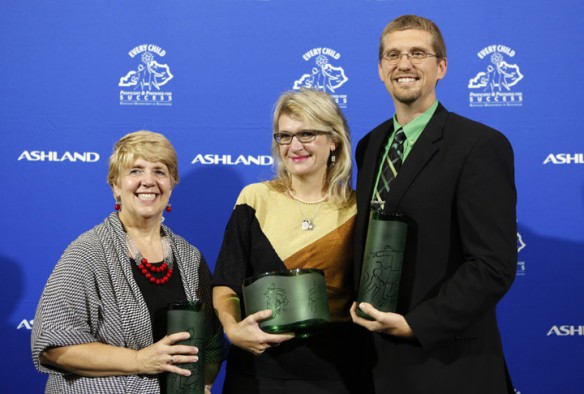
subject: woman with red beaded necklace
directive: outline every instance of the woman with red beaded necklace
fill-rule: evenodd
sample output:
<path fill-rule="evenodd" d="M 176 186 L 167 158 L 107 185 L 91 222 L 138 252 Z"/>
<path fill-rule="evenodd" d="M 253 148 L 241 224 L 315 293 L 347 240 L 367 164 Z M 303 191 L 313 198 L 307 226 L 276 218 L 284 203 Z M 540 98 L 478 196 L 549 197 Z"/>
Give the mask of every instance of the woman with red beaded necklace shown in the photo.
<path fill-rule="evenodd" d="M 210 388 L 224 356 L 223 330 L 213 312 L 210 285 L 210 272 L 204 259 L 198 250 L 162 224 L 164 211 L 171 212 L 169 199 L 179 179 L 176 152 L 168 140 L 161 134 L 141 130 L 122 137 L 116 144 L 109 162 L 108 180 L 116 200 L 115 211 L 104 222 L 82 235 L 69 246 L 49 278 L 38 307 L 31 341 L 35 366 L 42 372 L 49 372 L 46 392 L 129 393 L 160 392 L 161 386 L 159 378 L 164 371 L 189 376 L 192 372 L 179 364 L 198 362 L 199 356 L 197 347 L 178 344 L 189 337 L 189 333 L 181 332 L 166 336 L 166 309 L 170 302 L 199 300 L 206 303 L 205 382 Z"/>

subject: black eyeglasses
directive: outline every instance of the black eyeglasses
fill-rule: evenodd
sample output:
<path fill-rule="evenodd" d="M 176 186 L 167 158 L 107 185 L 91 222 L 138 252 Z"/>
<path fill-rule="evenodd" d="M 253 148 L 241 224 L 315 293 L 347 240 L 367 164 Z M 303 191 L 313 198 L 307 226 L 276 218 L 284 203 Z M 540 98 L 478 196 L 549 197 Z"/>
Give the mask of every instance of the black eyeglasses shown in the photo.
<path fill-rule="evenodd" d="M 280 145 L 286 145 L 290 144 L 295 136 L 300 143 L 306 143 L 314 141 L 318 135 L 325 134 L 329 134 L 329 132 L 316 130 L 302 130 L 295 133 L 283 132 L 278 132 L 273 135 L 276 142 Z"/>
<path fill-rule="evenodd" d="M 398 64 L 403 56 L 406 56 L 410 62 L 414 64 L 418 64 L 422 63 L 422 61 L 428 57 L 439 57 L 438 55 L 417 50 L 419 51 L 414 51 L 405 53 L 395 52 L 390 52 L 383 54 L 382 59 L 387 61 L 389 65 L 394 65 Z"/>

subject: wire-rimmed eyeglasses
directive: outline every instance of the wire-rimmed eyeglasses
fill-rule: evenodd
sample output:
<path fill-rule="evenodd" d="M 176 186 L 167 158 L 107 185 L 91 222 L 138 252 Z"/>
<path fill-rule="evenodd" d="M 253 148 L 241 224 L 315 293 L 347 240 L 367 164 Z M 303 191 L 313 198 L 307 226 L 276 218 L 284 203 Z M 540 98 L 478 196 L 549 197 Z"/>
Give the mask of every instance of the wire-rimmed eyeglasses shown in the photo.
<path fill-rule="evenodd" d="M 276 132 L 273 136 L 276 142 L 280 145 L 286 145 L 290 144 L 295 136 L 300 143 L 306 143 L 314 141 L 318 135 L 325 134 L 330 134 L 326 131 L 314 130 L 302 130 L 295 133 L 283 132 Z"/>
<path fill-rule="evenodd" d="M 388 52 L 384 54 L 381 59 L 387 61 L 389 65 L 394 65 L 398 64 L 403 56 L 406 56 L 410 62 L 414 64 L 418 64 L 422 63 L 422 61 L 428 57 L 439 57 L 438 55 L 422 51 L 413 51 L 411 52 L 402 53 L 398 52 Z"/>

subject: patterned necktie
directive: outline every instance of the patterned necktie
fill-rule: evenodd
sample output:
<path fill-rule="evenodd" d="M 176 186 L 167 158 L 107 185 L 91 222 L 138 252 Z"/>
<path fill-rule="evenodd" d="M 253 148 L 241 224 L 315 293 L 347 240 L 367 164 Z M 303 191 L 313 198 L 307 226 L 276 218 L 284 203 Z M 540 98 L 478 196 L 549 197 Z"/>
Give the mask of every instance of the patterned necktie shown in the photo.
<path fill-rule="evenodd" d="M 376 199 L 379 201 L 385 201 L 385 194 L 389 192 L 391 183 L 397 175 L 397 173 L 401 167 L 403 159 L 403 153 L 404 141 L 407 139 L 403 128 L 399 128 L 396 133 L 392 144 L 382 165 L 382 169 L 376 192 Z"/>

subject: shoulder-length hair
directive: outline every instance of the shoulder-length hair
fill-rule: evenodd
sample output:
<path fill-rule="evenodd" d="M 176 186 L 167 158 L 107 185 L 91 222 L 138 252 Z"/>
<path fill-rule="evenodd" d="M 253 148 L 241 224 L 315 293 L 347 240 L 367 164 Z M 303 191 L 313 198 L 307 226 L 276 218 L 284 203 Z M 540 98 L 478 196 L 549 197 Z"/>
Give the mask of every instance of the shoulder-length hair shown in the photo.
<path fill-rule="evenodd" d="M 273 133 L 278 132 L 278 124 L 281 116 L 286 115 L 301 120 L 308 128 L 328 132 L 327 137 L 337 145 L 334 152 L 335 160 L 334 164 L 329 156 L 325 180 L 325 187 L 330 200 L 342 206 L 351 205 L 355 199 L 354 192 L 352 188 L 352 162 L 351 157 L 352 153 L 350 136 L 347 122 L 341 110 L 333 98 L 325 92 L 312 89 L 302 89 L 298 91 L 289 91 L 282 94 L 276 103 L 273 115 Z M 283 163 L 278 144 L 273 139 L 272 144 L 272 153 L 276 167 L 276 175 L 272 182 L 272 186 L 281 191 L 289 189 L 291 185 L 291 178 Z"/>

